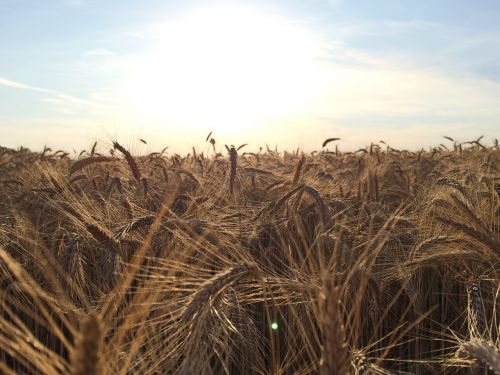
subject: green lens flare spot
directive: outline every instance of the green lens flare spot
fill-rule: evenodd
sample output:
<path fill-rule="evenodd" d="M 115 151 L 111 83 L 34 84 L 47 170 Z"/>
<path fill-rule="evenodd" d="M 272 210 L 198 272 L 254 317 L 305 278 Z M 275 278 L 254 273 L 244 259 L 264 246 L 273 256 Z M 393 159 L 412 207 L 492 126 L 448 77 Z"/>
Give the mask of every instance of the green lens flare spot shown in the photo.
<path fill-rule="evenodd" d="M 272 322 L 271 326 L 272 330 L 277 330 L 279 327 L 277 322 Z"/>

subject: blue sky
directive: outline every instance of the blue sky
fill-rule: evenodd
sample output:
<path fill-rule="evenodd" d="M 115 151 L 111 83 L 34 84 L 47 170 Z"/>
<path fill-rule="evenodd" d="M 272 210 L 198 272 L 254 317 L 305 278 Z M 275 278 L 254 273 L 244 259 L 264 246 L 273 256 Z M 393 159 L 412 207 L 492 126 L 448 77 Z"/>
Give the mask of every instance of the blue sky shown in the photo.
<path fill-rule="evenodd" d="M 139 137 L 147 138 L 152 148 L 168 145 L 181 151 L 192 145 L 201 145 L 210 129 L 223 143 L 277 144 L 284 148 L 316 149 L 325 137 L 341 136 L 344 148 L 360 146 L 382 138 L 398 147 L 417 148 L 441 143 L 443 134 L 466 140 L 483 135 L 489 140 L 500 134 L 500 1 L 348 1 L 344 0 L 276 1 L 194 1 L 0 0 L 0 128 L 3 145 L 14 147 L 23 145 L 36 149 L 46 144 L 67 149 L 86 147 L 96 139 L 108 144 L 114 136 L 135 146 Z"/>

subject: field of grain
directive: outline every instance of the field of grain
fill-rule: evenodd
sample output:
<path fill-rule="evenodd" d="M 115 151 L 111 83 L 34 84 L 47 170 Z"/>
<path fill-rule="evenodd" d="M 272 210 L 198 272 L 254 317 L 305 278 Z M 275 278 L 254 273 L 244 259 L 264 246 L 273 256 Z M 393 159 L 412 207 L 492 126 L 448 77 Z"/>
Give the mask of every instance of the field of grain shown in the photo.
<path fill-rule="evenodd" d="M 321 152 L 306 153 L 262 149 L 257 153 L 246 152 L 247 145 L 222 147 L 209 135 L 204 154 L 193 149 L 188 155 L 169 154 L 168 149 L 143 156 L 133 155 L 117 142 L 82 151 L 76 160 L 63 151 L 0 150 L 0 373 L 9 374 L 377 374 L 500 374 L 500 149 L 497 141 L 491 145 L 481 139 L 460 143 L 448 138 L 434 149 L 412 152 L 377 143 L 355 152 L 340 152 L 337 139 L 326 140 Z"/>

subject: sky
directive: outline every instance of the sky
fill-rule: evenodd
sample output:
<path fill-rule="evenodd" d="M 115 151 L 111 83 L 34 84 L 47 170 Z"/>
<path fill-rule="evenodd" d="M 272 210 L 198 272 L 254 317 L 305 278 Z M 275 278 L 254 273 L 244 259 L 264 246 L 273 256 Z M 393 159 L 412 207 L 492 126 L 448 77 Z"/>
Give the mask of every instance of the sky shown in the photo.
<path fill-rule="evenodd" d="M 347 150 L 383 140 L 397 148 L 419 149 L 444 143 L 443 134 L 464 142 L 483 135 L 489 144 L 500 132 L 500 1 L 435 0 L 431 1 L 379 0 L 310 0 L 196 1 L 0 0 L 0 145 L 10 147 L 26 146 L 36 151 L 46 145 L 56 149 L 77 150 L 91 146 L 95 140 L 104 150 L 116 139 L 140 153 L 169 146 L 169 150 L 184 152 L 194 146 L 209 149 L 204 139 L 211 130 L 218 145 L 248 143 L 249 147 L 268 146 L 280 149 L 320 149 L 324 138 L 341 137 L 340 148 Z"/>

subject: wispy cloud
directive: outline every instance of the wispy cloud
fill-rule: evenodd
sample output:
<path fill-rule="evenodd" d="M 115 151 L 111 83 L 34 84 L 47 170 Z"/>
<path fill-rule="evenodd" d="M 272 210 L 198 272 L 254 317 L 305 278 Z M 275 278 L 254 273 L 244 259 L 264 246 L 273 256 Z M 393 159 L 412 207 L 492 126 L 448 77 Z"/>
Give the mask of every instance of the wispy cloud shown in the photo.
<path fill-rule="evenodd" d="M 74 112 L 79 109 L 87 109 L 94 107 L 96 104 L 88 100 L 82 99 L 65 93 L 50 89 L 43 88 L 12 80 L 0 76 L 0 86 L 10 87 L 9 88 L 25 90 L 36 92 L 48 95 L 42 99 L 45 102 L 53 104 L 53 109 L 63 113 Z M 68 105 L 72 109 L 68 111 Z"/>
<path fill-rule="evenodd" d="M 477 76 L 488 79 L 500 81 L 500 43 L 500 32 L 492 30 L 481 30 L 477 28 L 453 25 L 425 20 L 416 19 L 414 20 L 371 20 L 329 25 L 329 40 L 335 40 L 330 49 L 332 60 L 336 55 L 338 59 L 344 57 L 348 64 L 359 62 L 358 58 L 369 57 L 372 62 L 389 58 L 394 61 L 398 60 L 403 63 L 426 69 L 439 69 Z M 346 50 L 350 52 L 350 56 L 341 56 L 346 54 Z"/>
<path fill-rule="evenodd" d="M 0 77 L 0 85 L 13 88 L 20 89 L 24 89 L 38 92 L 47 93 L 52 93 L 52 91 L 50 90 L 37 87 L 26 84 L 8 79 L 3 77 Z"/>

